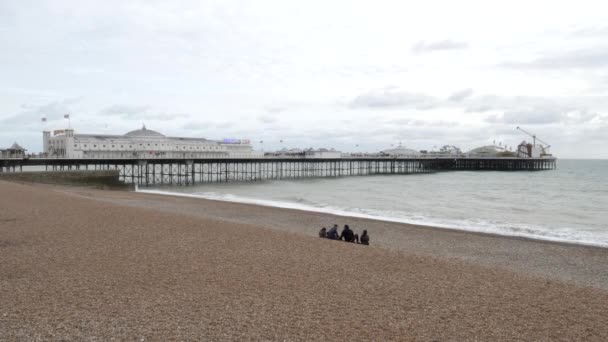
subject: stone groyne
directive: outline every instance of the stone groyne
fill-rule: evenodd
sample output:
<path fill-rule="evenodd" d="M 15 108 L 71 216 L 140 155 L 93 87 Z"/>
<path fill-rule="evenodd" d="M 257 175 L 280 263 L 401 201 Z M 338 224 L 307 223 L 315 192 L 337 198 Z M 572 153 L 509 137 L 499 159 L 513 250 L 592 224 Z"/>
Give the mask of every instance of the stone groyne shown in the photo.
<path fill-rule="evenodd" d="M 128 185 L 120 180 L 120 175 L 118 170 L 99 170 L 95 171 L 51 171 L 29 172 L 12 172 L 0 173 L 0 180 L 17 182 L 51 184 L 64 185 L 87 186 L 105 189 L 127 190 L 132 188 L 132 185 Z"/>

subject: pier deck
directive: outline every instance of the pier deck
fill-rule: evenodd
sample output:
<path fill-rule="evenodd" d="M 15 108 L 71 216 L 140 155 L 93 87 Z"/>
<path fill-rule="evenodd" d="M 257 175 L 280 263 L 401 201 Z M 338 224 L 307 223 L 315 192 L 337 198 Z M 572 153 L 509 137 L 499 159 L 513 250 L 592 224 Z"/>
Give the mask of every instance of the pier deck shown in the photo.
<path fill-rule="evenodd" d="M 349 158 L 327 159 L 291 158 L 225 159 L 65 159 L 50 158 L 12 159 L 0 159 L 0 172 L 21 172 L 26 167 L 38 166 L 45 171 L 96 170 L 119 170 L 122 181 L 143 186 L 163 184 L 186 185 L 213 182 L 256 181 L 278 179 L 287 179 L 375 175 L 386 174 L 412 174 L 459 170 L 478 171 L 486 170 L 501 171 L 532 171 L 556 169 L 556 158 L 459 158 Z"/>

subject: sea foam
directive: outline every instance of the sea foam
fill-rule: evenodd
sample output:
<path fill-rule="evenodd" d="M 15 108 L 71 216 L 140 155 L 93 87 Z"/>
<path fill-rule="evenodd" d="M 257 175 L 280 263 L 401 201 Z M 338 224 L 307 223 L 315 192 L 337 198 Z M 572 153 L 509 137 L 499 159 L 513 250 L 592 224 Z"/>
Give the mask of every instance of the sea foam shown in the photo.
<path fill-rule="evenodd" d="M 454 229 L 473 232 L 515 237 L 520 237 L 541 240 L 570 243 L 600 247 L 608 247 L 608 239 L 599 239 L 595 234 L 586 234 L 575 228 L 562 228 L 558 231 L 553 231 L 546 227 L 541 226 L 518 224 L 508 224 L 486 220 L 477 219 L 459 220 L 428 217 L 421 214 L 399 211 L 368 209 L 352 207 L 342 208 L 313 202 L 300 197 L 294 198 L 294 201 L 282 201 L 245 197 L 232 194 L 209 192 L 188 193 L 167 191 L 154 189 L 139 189 L 135 191 L 145 193 L 222 201 L 289 209 L 323 213 L 346 217 L 352 217 L 423 226 L 450 229 Z"/>

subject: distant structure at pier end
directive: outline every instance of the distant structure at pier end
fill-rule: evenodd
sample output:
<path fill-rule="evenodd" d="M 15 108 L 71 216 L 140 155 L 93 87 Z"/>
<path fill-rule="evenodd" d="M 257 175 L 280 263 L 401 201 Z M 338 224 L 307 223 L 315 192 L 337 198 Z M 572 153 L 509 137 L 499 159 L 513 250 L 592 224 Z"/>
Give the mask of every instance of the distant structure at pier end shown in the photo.
<path fill-rule="evenodd" d="M 43 131 L 43 154 L 48 157 L 75 159 L 130 159 L 134 158 L 149 159 L 161 159 L 165 158 L 178 159 L 209 158 L 258 158 L 263 157 L 263 153 L 254 151 L 248 139 L 225 139 L 221 141 L 210 140 L 203 138 L 179 137 L 168 137 L 158 132 L 148 129 L 144 126 L 140 129 L 131 131 L 123 135 L 85 134 L 78 134 L 72 129 L 54 130 L 52 136 L 50 131 Z"/>

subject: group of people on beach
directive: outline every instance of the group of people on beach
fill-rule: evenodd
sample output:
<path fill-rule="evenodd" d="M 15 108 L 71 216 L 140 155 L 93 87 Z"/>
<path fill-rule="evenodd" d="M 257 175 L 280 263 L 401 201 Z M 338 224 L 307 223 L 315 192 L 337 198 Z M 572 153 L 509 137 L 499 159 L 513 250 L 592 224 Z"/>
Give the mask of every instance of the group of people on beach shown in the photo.
<path fill-rule="evenodd" d="M 342 232 L 338 235 L 338 225 L 334 223 L 333 227 L 328 230 L 324 226 L 319 232 L 319 238 L 326 238 L 332 240 L 341 240 L 358 244 L 369 245 L 369 236 L 367 230 L 363 230 L 363 232 L 360 236 L 350 229 L 349 225 L 344 225 Z"/>

